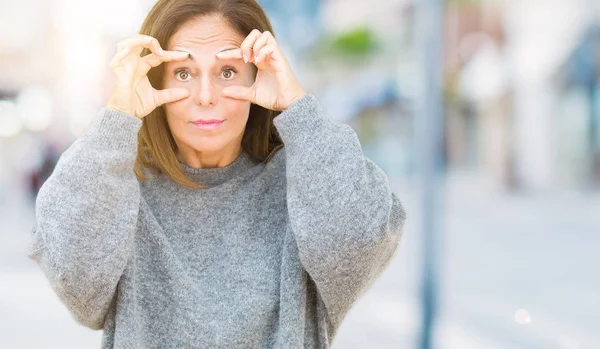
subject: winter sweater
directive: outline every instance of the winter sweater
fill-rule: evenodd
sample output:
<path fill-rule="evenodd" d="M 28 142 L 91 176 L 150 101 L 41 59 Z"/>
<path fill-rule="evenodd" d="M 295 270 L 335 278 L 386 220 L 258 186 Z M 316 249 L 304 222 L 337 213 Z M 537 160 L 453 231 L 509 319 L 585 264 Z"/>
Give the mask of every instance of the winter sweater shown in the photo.
<path fill-rule="evenodd" d="M 139 181 L 133 171 L 137 150 L 137 135 L 143 120 L 104 107 L 100 109 L 90 128 L 62 154 L 52 174 L 40 189 L 36 202 L 36 219 L 28 256 L 37 262 L 55 292 L 77 322 L 92 329 L 103 330 L 102 348 L 136 349 L 199 348 L 329 348 L 339 326 L 351 307 L 385 269 L 398 246 L 405 221 L 405 212 L 396 194 L 391 191 L 386 173 L 363 154 L 357 135 L 350 126 L 329 120 L 316 96 L 308 94 L 295 102 L 273 120 L 284 144 L 268 162 L 258 162 L 245 151 L 225 167 L 193 169 L 180 161 L 180 166 L 189 178 L 208 186 L 201 190 L 186 189 L 161 174 L 148 181 Z"/>

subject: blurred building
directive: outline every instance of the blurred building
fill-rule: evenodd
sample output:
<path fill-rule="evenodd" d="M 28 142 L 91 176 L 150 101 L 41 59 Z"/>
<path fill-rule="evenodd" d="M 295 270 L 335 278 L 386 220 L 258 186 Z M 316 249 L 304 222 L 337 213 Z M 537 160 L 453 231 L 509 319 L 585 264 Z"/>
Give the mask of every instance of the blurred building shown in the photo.
<path fill-rule="evenodd" d="M 446 0 L 444 12 L 445 179 L 441 262 L 439 348 L 499 348 L 536 347 L 570 349 L 600 347 L 598 304 L 596 274 L 600 200 L 596 189 L 600 180 L 600 65 L 600 0 Z M 106 0 L 98 3 L 69 0 L 0 1 L 0 225 L 0 280 L 6 281 L 0 288 L 0 348 L 30 348 L 55 342 L 66 348 L 84 348 L 99 342 L 94 333 L 76 325 L 50 289 L 41 272 L 24 256 L 34 215 L 31 198 L 52 169 L 57 157 L 88 125 L 100 106 L 106 103 L 113 82 L 108 64 L 118 42 L 136 33 L 155 0 Z M 349 320 L 339 343 L 343 348 L 415 348 L 412 338 L 419 330 L 418 281 L 422 232 L 417 218 L 421 208 L 411 176 L 416 158 L 415 125 L 423 95 L 424 59 L 420 55 L 418 12 L 421 0 L 258 0 L 270 16 L 279 42 L 303 87 L 317 95 L 331 118 L 354 127 L 366 154 L 385 170 L 409 213 L 410 222 L 393 270 Z M 508 195 L 507 188 L 523 194 L 539 191 L 545 195 Z M 587 195 L 563 195 L 564 190 L 576 189 Z"/>
<path fill-rule="evenodd" d="M 589 139 L 595 139 L 595 127 L 588 114 L 585 125 L 575 117 L 562 115 L 561 107 L 571 99 L 560 97 L 566 93 L 564 88 L 557 90 L 554 81 L 556 72 L 578 46 L 587 47 L 590 40 L 585 33 L 598 20 L 589 13 L 586 0 L 576 1 L 555 1 L 550 7 L 546 1 L 531 1 L 481 2 L 450 1 L 447 7 L 446 16 L 446 122 L 448 163 L 451 169 L 463 169 L 480 173 L 491 182 L 497 183 L 506 188 L 547 191 L 559 188 L 587 188 L 591 177 L 598 177 L 597 161 L 596 148 Z M 582 62 L 572 61 L 581 74 L 590 79 L 596 74 L 590 64 L 579 66 Z M 592 50 L 586 49 L 575 55 L 597 62 Z M 587 140 L 588 146 L 576 146 L 570 139 Z M 590 89 L 588 99 L 593 99 Z M 585 136 L 581 133 L 594 133 Z"/>
<path fill-rule="evenodd" d="M 600 186 L 600 26 L 593 26 L 588 29 L 581 40 L 574 48 L 563 65 L 559 69 L 556 75 L 556 86 L 559 99 L 558 118 L 557 122 L 561 125 L 558 139 L 559 151 L 558 155 L 561 163 L 567 165 L 560 169 L 560 174 L 567 183 L 584 183 L 591 186 Z M 565 172 L 565 168 L 571 170 Z"/>
<path fill-rule="evenodd" d="M 259 2 L 269 17 L 271 21 L 279 41 L 288 45 L 296 51 L 305 49 L 316 42 L 322 31 L 320 16 L 322 0 L 288 0 L 284 2 L 276 0 L 259 0 Z"/>
<path fill-rule="evenodd" d="M 506 32 L 503 21 L 503 7 L 499 2 L 483 3 L 451 1 L 446 8 L 445 19 L 445 33 L 446 121 L 446 142 L 448 167 L 455 169 L 481 172 L 495 182 L 514 187 L 514 161 L 515 151 L 511 139 L 514 122 L 511 107 L 513 101 L 506 52 Z"/>

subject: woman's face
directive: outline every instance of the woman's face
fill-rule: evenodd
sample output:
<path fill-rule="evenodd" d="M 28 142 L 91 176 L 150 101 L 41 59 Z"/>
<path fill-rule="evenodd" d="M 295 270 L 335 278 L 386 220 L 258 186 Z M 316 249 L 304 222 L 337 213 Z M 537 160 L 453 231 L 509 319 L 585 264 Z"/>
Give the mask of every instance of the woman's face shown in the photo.
<path fill-rule="evenodd" d="M 170 39 L 167 49 L 189 52 L 188 60 L 176 62 L 165 62 L 163 84 L 164 88 L 183 87 L 190 91 L 190 97 L 175 102 L 166 104 L 165 109 L 169 126 L 180 152 L 198 153 L 211 157 L 227 151 L 234 153 L 239 149 L 248 118 L 251 102 L 220 97 L 220 92 L 223 87 L 233 85 L 251 86 L 254 79 L 254 70 L 251 64 L 246 64 L 241 60 L 225 60 L 214 57 L 217 52 L 229 49 L 239 48 L 244 38 L 230 27 L 217 14 L 191 20 L 184 24 Z M 192 122 L 211 119 L 225 120 L 217 129 L 203 129 Z"/>

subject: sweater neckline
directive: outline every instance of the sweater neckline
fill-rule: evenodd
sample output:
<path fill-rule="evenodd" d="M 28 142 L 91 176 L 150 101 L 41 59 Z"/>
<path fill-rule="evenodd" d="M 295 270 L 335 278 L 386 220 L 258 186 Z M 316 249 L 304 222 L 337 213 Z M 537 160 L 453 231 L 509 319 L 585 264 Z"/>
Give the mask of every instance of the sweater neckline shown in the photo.
<path fill-rule="evenodd" d="M 192 168 L 183 162 L 179 161 L 180 167 L 187 177 L 192 180 L 206 186 L 215 186 L 226 182 L 231 179 L 232 179 L 245 172 L 256 165 L 258 162 L 253 159 L 251 155 L 244 150 L 240 154 L 233 162 L 223 167 L 211 168 Z"/>

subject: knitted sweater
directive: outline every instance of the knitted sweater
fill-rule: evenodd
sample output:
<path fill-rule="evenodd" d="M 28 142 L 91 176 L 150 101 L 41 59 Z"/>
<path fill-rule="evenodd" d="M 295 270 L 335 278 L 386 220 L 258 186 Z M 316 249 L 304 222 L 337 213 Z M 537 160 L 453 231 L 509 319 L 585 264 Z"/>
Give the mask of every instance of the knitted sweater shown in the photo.
<path fill-rule="evenodd" d="M 105 107 L 100 109 L 90 128 L 62 154 L 53 173 L 40 189 L 36 204 L 36 221 L 28 254 L 40 267 L 55 292 L 77 322 L 92 329 L 103 330 L 102 348 L 136 349 L 199 348 L 329 348 L 339 326 L 351 307 L 387 266 L 399 243 L 405 220 L 405 212 L 396 194 L 391 191 L 386 174 L 364 155 L 356 134 L 351 127 L 328 119 L 316 97 L 308 93 L 273 120 L 285 146 L 267 162 L 259 162 L 245 152 L 225 167 L 193 169 L 180 161 L 180 165 L 189 178 L 207 185 L 207 189 L 191 190 L 176 184 L 163 174 L 141 183 L 132 172 L 137 151 L 137 134 L 142 124 L 141 120 Z"/>

